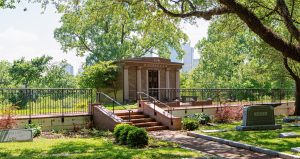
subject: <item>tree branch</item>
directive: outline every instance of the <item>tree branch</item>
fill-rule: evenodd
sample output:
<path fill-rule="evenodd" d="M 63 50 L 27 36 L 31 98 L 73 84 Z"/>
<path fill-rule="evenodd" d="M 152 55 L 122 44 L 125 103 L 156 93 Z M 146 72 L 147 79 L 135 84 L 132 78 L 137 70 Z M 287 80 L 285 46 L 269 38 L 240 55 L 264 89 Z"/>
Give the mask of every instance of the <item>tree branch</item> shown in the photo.
<path fill-rule="evenodd" d="M 297 81 L 295 80 L 300 80 L 300 79 L 293 71 L 289 66 L 288 64 L 288 60 L 287 57 L 283 57 L 283 62 L 286 69 L 294 80 Z"/>
<path fill-rule="evenodd" d="M 290 44 L 284 40 L 275 33 L 270 29 L 263 24 L 255 14 L 242 5 L 238 3 L 234 0 L 219 0 L 219 2 L 223 4 L 229 8 L 233 11 L 239 16 L 241 20 L 245 22 L 249 28 L 267 43 L 279 51 L 285 56 L 290 58 L 296 61 L 300 62 L 300 47 Z"/>
<path fill-rule="evenodd" d="M 277 5 L 279 9 L 281 14 L 280 14 L 284 20 L 286 26 L 288 30 L 295 39 L 299 42 L 300 42 L 300 30 L 298 30 L 296 26 L 293 24 L 293 20 L 291 14 L 290 14 L 287 6 L 284 0 L 277 0 Z"/>
<path fill-rule="evenodd" d="M 157 4 L 158 7 L 163 10 L 163 12 L 173 17 L 179 17 L 181 18 L 192 17 L 194 16 L 199 18 L 203 18 L 207 20 L 209 20 L 215 15 L 220 15 L 230 13 L 232 13 L 233 12 L 226 7 L 221 7 L 215 8 L 205 11 L 193 11 L 186 13 L 175 13 L 170 11 L 161 4 L 160 0 L 155 0 Z"/>

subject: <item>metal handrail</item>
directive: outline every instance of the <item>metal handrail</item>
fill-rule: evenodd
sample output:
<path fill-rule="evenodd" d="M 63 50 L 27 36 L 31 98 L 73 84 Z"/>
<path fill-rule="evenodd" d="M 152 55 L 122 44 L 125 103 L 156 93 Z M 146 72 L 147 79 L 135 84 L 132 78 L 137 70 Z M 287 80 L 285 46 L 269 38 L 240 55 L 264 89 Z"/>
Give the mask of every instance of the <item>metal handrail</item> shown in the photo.
<path fill-rule="evenodd" d="M 153 100 L 154 108 L 154 115 L 156 115 L 156 111 L 155 108 L 156 102 L 158 105 L 158 103 L 162 104 L 168 108 L 167 112 L 170 113 L 171 119 L 171 125 L 173 125 L 173 110 L 175 109 L 166 104 L 147 94 L 143 92 L 137 92 L 137 93 L 139 96 L 140 101 L 142 99 L 141 94 L 142 94 Z"/>
<path fill-rule="evenodd" d="M 133 112 L 133 110 L 129 109 L 128 109 L 123 105 L 108 95 L 102 92 L 97 92 L 97 96 L 98 98 L 98 94 L 102 95 L 113 102 L 113 112 L 115 115 L 115 107 L 114 109 L 115 105 L 116 104 L 122 107 L 126 110 L 128 111 L 128 120 L 130 123 L 131 119 L 131 112 Z M 100 99 L 99 97 L 99 103 L 100 101 L 101 97 Z"/>

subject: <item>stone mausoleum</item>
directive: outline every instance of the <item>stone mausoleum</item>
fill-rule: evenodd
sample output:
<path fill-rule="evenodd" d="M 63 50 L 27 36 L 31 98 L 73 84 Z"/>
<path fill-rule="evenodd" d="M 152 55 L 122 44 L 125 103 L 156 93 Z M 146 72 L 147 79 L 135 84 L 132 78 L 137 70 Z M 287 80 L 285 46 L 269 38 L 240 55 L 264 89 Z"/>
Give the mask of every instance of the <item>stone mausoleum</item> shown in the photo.
<path fill-rule="evenodd" d="M 122 90 L 123 94 L 121 98 L 123 98 L 123 102 L 128 102 L 137 100 L 137 92 L 144 92 L 159 99 L 163 98 L 164 94 L 156 92 L 149 92 L 149 89 L 154 88 L 180 88 L 180 70 L 184 64 L 180 63 L 172 62 L 168 59 L 161 58 L 157 57 L 144 57 L 140 58 L 135 58 L 123 60 L 118 61 L 117 63 L 121 69 L 120 76 L 120 86 Z"/>

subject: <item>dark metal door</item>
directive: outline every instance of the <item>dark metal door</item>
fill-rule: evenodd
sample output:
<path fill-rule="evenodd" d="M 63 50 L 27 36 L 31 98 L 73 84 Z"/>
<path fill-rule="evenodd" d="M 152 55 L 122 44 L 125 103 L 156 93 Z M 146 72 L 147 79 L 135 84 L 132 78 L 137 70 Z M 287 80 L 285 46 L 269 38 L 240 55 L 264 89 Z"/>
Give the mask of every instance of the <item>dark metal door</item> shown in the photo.
<path fill-rule="evenodd" d="M 148 70 L 148 76 L 149 84 L 148 82 L 149 90 L 150 90 L 149 95 L 158 99 L 158 92 L 157 87 L 158 89 L 158 70 Z M 152 90 L 153 89 L 155 90 Z"/>

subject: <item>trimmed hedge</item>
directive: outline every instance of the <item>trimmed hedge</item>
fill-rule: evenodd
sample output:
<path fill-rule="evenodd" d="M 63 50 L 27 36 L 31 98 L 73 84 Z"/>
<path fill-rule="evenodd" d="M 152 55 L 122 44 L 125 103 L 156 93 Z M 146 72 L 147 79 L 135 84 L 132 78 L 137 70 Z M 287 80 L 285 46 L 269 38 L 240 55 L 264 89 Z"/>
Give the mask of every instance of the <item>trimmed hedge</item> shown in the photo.
<path fill-rule="evenodd" d="M 119 140 L 121 134 L 121 131 L 126 127 L 131 126 L 128 124 L 118 124 L 114 129 L 114 134 L 113 132 L 116 141 L 118 144 Z"/>
<path fill-rule="evenodd" d="M 135 127 L 130 125 L 125 127 L 121 130 L 120 135 L 118 140 L 120 144 L 126 145 L 127 143 L 127 137 L 129 132 L 137 128 L 138 127 Z"/>
<path fill-rule="evenodd" d="M 136 127 L 128 124 L 118 124 L 114 129 L 114 136 L 117 143 L 125 145 L 127 144 L 132 147 L 143 147 L 147 145 L 148 145 L 148 135 L 145 129 Z"/>
<path fill-rule="evenodd" d="M 132 147 L 146 147 L 144 146 L 148 145 L 148 135 L 145 129 L 141 128 L 135 128 L 128 132 L 127 140 L 127 144 Z"/>
<path fill-rule="evenodd" d="M 199 125 L 199 121 L 195 119 L 189 118 L 184 118 L 182 121 L 183 125 L 183 129 L 192 131 L 193 130 L 198 129 Z"/>

